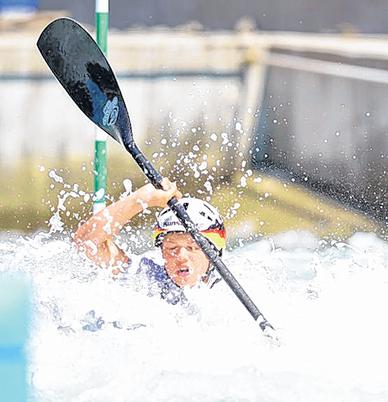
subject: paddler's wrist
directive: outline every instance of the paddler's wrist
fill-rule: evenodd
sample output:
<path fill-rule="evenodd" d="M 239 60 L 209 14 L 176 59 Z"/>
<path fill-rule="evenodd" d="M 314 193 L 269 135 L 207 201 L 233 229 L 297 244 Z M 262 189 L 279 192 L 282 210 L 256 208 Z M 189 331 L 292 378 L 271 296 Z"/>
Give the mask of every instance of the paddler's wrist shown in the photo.
<path fill-rule="evenodd" d="M 150 185 L 145 185 L 137 190 L 132 194 L 133 200 L 135 203 L 139 213 L 150 207 L 152 207 L 156 206 L 153 199 L 152 195 L 152 191 L 155 189 Z"/>

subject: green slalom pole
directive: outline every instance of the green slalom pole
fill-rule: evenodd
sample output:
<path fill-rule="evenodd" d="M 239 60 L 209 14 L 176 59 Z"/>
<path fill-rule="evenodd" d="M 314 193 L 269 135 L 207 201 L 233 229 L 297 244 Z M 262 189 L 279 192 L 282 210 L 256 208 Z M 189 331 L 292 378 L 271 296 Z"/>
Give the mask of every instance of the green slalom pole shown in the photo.
<path fill-rule="evenodd" d="M 103 209 L 106 205 L 107 173 L 107 134 L 98 128 L 96 128 L 95 141 L 94 172 L 94 197 L 93 212 L 96 213 Z M 108 46 L 109 13 L 109 0 L 96 0 L 95 4 L 96 16 L 96 41 L 103 53 L 107 56 Z"/>

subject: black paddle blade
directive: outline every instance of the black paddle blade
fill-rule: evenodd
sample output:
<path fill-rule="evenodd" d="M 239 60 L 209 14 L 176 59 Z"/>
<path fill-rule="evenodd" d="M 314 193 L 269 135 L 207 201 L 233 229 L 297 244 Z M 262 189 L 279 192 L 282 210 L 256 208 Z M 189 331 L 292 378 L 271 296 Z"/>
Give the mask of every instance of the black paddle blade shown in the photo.
<path fill-rule="evenodd" d="M 127 109 L 114 74 L 104 55 L 92 37 L 76 22 L 67 18 L 60 18 L 49 24 L 40 35 L 37 45 L 44 59 L 53 73 L 80 109 L 98 126 L 117 141 L 121 143 L 127 148 L 133 143 L 132 129 Z"/>

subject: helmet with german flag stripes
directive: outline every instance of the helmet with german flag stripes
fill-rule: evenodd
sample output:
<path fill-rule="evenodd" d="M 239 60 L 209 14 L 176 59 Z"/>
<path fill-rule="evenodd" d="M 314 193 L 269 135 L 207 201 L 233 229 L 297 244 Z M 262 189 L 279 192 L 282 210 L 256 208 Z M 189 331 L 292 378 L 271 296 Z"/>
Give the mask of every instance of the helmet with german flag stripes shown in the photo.
<path fill-rule="evenodd" d="M 182 198 L 179 201 L 183 206 L 190 217 L 200 232 L 221 254 L 226 245 L 226 234 L 222 218 L 218 212 L 217 209 L 207 202 L 194 198 Z M 153 236 L 155 246 L 161 246 L 165 235 L 172 232 L 186 232 L 184 227 L 171 209 L 167 207 L 161 211 L 157 219 L 156 225 L 154 229 Z"/>

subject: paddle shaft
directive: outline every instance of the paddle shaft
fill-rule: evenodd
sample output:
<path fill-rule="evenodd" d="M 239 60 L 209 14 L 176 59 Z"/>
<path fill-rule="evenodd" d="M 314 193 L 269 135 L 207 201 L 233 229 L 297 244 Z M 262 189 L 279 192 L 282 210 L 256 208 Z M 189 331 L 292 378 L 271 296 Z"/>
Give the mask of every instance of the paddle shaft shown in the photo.
<path fill-rule="evenodd" d="M 246 308 L 254 319 L 258 322 L 260 327 L 263 331 L 268 327 L 273 329 L 272 325 L 268 322 L 249 296 L 241 286 L 236 279 L 223 262 L 215 249 L 210 245 L 208 241 L 198 230 L 184 208 L 174 196 L 167 204 L 175 214 L 187 231 L 193 238 L 200 247 L 211 263 L 217 270 L 221 276 L 241 302 Z M 140 150 L 134 142 L 130 144 L 123 144 L 134 159 L 146 176 L 155 187 L 159 189 L 163 189 L 162 184 L 162 177 Z"/>

